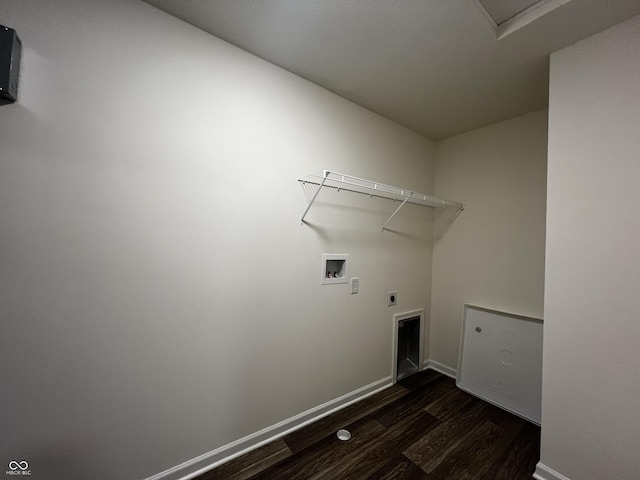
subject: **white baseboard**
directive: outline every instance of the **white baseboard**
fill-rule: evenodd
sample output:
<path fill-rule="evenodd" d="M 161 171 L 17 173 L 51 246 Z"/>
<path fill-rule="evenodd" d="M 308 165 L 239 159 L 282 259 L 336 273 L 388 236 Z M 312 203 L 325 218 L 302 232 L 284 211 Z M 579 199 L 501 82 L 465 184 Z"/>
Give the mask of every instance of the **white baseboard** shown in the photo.
<path fill-rule="evenodd" d="M 423 366 L 426 369 L 431 369 L 439 372 L 454 379 L 458 378 L 457 377 L 457 369 L 453 368 L 431 359 L 426 359 Z"/>
<path fill-rule="evenodd" d="M 222 464 L 251 451 L 335 412 L 378 392 L 392 385 L 392 377 L 386 377 L 363 387 L 290 418 L 207 453 L 147 478 L 146 480 L 190 480 Z"/>
<path fill-rule="evenodd" d="M 571 480 L 565 476 L 546 466 L 540 462 L 537 463 L 536 468 L 533 477 L 537 480 Z"/>

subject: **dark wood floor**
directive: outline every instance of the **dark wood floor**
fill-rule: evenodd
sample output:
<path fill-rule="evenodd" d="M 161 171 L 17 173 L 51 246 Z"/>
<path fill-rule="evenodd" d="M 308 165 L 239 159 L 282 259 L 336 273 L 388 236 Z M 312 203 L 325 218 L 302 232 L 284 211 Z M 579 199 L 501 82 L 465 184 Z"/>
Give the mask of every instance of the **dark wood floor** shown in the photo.
<path fill-rule="evenodd" d="M 539 456 L 539 427 L 457 389 L 453 380 L 430 369 L 411 376 L 391 387 L 202 475 L 194 480 L 310 480 L 315 479 L 348 480 L 530 480 Z M 336 431 L 342 428 L 348 429 L 353 436 L 346 442 L 336 439 Z"/>

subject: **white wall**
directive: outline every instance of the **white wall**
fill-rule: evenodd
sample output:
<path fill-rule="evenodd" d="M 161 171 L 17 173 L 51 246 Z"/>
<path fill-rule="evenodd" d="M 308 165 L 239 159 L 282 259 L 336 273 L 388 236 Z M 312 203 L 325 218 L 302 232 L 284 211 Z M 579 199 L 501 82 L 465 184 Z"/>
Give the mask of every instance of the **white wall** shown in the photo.
<path fill-rule="evenodd" d="M 549 124 L 549 157 L 542 420 L 542 456 L 538 471 L 540 478 L 553 478 L 557 472 L 573 480 L 630 479 L 640 478 L 640 380 L 640 222 L 638 217 L 640 164 L 640 16 L 553 54 L 551 60 Z"/>
<path fill-rule="evenodd" d="M 457 367 L 463 307 L 466 303 L 541 319 L 543 311 L 546 178 L 547 113 L 545 109 L 441 141 L 436 144 L 436 194 L 443 198 L 452 198 L 469 205 L 451 224 L 451 214 L 440 215 L 436 218 L 433 257 L 433 280 L 431 328 L 431 359 L 453 368 Z"/>
<path fill-rule="evenodd" d="M 390 202 L 329 196 L 310 211 L 307 226 L 298 221 L 307 201 L 297 177 L 327 168 L 431 193 L 433 186 L 433 146 L 432 142 L 135 0 L 0 1 L 1 22 L 17 30 L 24 44 L 19 103 L 0 107 L 0 432 L 0 461 L 28 460 L 34 479 L 137 479 L 157 473 L 390 375 L 392 314 L 430 306 L 432 233 L 429 209 L 409 206 L 390 227 L 398 232 L 380 232 L 380 226 L 395 206 Z M 321 253 L 350 253 L 350 275 L 360 277 L 360 294 L 350 295 L 347 285 L 320 286 Z M 386 291 L 399 290 L 398 307 L 386 307 Z"/>

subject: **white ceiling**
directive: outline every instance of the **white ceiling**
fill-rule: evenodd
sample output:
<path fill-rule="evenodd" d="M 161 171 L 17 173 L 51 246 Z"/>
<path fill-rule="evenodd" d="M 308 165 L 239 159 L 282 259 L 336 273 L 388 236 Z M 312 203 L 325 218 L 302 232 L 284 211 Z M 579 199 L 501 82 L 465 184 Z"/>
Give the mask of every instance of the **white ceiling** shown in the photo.
<path fill-rule="evenodd" d="M 149 3 L 210 33 L 434 140 L 441 139 L 545 107 L 548 102 L 548 59 L 550 53 L 640 13 L 640 0 L 545 0 L 539 3 L 553 4 L 556 8 L 536 19 L 515 17 L 502 24 L 510 23 L 507 33 L 502 29 L 499 41 L 495 28 L 474 0 L 144 0 Z"/>

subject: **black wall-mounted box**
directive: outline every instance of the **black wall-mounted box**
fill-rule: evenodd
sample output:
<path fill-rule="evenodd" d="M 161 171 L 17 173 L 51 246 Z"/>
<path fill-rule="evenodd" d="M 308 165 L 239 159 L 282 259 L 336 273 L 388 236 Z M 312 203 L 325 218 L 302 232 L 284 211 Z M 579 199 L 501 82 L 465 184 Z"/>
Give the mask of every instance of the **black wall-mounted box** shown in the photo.
<path fill-rule="evenodd" d="M 21 42 L 14 29 L 0 25 L 0 99 L 6 99 L 14 102 L 17 100 L 19 72 L 21 52 Z"/>

